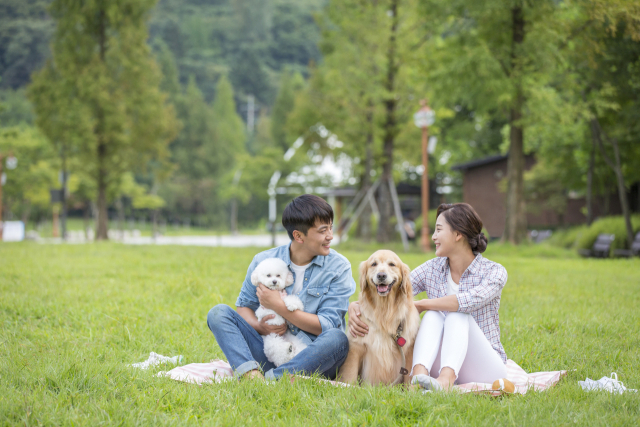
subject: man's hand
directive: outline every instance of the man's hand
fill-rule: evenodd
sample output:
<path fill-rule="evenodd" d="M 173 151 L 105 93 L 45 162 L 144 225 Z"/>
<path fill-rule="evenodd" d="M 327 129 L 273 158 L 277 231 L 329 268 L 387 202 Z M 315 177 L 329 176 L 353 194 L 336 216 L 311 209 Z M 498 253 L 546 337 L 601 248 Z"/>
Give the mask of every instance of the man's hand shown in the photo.
<path fill-rule="evenodd" d="M 258 328 L 256 328 L 257 332 L 261 335 L 265 336 L 271 333 L 275 333 L 281 336 L 287 331 L 287 326 L 286 321 L 284 324 L 277 326 L 266 323 L 268 320 L 272 319 L 276 316 L 272 314 L 264 317 L 258 322 Z"/>
<path fill-rule="evenodd" d="M 359 302 L 355 301 L 349 305 L 348 314 L 349 314 L 348 325 L 349 331 L 354 338 L 356 338 L 359 336 L 363 336 L 368 333 L 368 325 L 360 320 L 360 309 Z"/>
<path fill-rule="evenodd" d="M 286 306 L 280 295 L 279 291 L 273 290 L 268 288 L 262 284 L 259 284 L 256 293 L 260 303 L 264 307 L 278 312 L 284 307 L 286 310 Z"/>

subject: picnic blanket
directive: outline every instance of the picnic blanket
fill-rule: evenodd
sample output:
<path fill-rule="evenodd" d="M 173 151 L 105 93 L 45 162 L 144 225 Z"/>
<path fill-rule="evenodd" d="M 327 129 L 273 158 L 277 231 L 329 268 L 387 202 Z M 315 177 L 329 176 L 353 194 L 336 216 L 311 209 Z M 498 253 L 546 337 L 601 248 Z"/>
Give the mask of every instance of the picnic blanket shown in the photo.
<path fill-rule="evenodd" d="M 226 361 L 220 360 L 213 360 L 209 363 L 194 363 L 177 367 L 169 371 L 158 372 L 158 376 L 165 376 L 178 381 L 189 382 L 197 384 L 210 383 L 225 381 L 233 378 L 233 372 L 230 365 Z M 509 359 L 506 364 L 507 374 L 506 378 L 515 384 L 515 394 L 526 394 L 529 390 L 542 391 L 555 385 L 567 372 L 566 370 L 543 372 L 539 372 L 528 374 L 518 365 L 513 361 Z M 467 383 L 454 386 L 456 390 L 465 393 L 469 392 L 486 393 L 494 396 L 498 396 L 506 392 L 492 390 L 492 384 L 482 383 Z M 337 386 L 350 386 L 341 382 L 326 380 L 321 381 Z"/>

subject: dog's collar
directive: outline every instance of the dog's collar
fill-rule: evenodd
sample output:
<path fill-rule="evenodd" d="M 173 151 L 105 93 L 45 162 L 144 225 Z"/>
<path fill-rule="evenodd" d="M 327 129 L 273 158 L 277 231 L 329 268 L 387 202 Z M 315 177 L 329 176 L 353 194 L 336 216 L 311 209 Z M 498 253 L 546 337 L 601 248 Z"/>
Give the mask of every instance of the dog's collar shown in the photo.
<path fill-rule="evenodd" d="M 403 347 L 406 343 L 406 339 L 401 336 L 403 331 L 403 322 L 401 322 L 398 326 L 396 333 L 393 337 L 394 340 L 399 347 Z"/>
<path fill-rule="evenodd" d="M 406 339 L 401 336 L 404 328 L 403 321 L 398 326 L 397 330 L 395 335 L 392 335 L 392 339 L 394 340 L 400 351 L 402 358 L 402 364 L 400 370 L 399 375 L 393 385 L 397 384 L 403 381 L 405 375 L 408 375 L 409 373 L 405 366 L 406 364 L 406 360 L 404 352 L 403 347 L 406 343 Z"/>

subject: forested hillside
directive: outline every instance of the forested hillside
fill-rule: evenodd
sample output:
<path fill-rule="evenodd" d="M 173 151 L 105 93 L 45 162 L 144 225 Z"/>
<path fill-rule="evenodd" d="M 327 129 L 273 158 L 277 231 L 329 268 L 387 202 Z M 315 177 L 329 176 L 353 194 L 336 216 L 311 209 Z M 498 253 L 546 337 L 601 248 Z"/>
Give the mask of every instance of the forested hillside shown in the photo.
<path fill-rule="evenodd" d="M 312 15 L 322 9 L 325 0 L 184 0 L 160 0 L 149 15 L 149 42 L 156 52 L 161 52 L 163 44 L 168 47 L 176 61 L 181 85 L 186 86 L 192 75 L 209 103 L 214 97 L 216 81 L 223 74 L 230 75 L 238 100 L 247 95 L 254 95 L 260 105 L 269 106 L 274 102 L 280 80 L 279 74 L 284 68 L 306 74 L 309 62 L 321 59 L 317 45 L 320 35 Z M 29 83 L 31 73 L 41 67 L 50 54 L 49 47 L 55 24 L 46 11 L 52 0 L 0 0 L 0 89 L 17 89 Z"/>
<path fill-rule="evenodd" d="M 221 226 L 228 223 L 229 201 L 238 198 L 250 208 L 239 211 L 239 220 L 253 222 L 266 211 L 264 182 L 272 172 L 274 156 L 279 159 L 291 143 L 284 129 L 287 116 L 293 106 L 295 91 L 300 89 L 310 64 L 320 61 L 318 45 L 321 34 L 313 16 L 325 6 L 325 0 L 160 0 L 147 12 L 148 44 L 164 76 L 160 86 L 177 113 L 179 133 L 170 145 L 168 161 L 172 166 L 161 178 L 140 169 L 117 180 L 110 192 L 111 215 L 130 216 L 135 209 L 139 215 L 152 208 L 162 208 L 162 215 L 166 220 Z M 52 0 L 0 0 L 0 126 L 33 126 L 35 122 L 33 99 L 28 99 L 26 91 L 34 73 L 42 68 L 50 57 L 56 25 L 49 10 Z M 46 195 L 47 187 L 56 187 L 55 171 L 61 167 L 60 159 L 50 154 L 40 162 L 46 171 L 35 185 L 38 198 L 10 185 L 4 197 L 12 197 L 4 209 L 23 218 L 47 216 L 49 205 Z M 95 212 L 96 207 L 90 203 L 95 189 L 89 178 L 93 172 L 76 169 L 71 172 L 71 208 Z M 264 174 L 243 175 L 245 191 L 223 190 L 238 170 L 248 163 L 271 164 Z M 253 129 L 246 130 L 249 98 L 253 98 Z M 46 150 L 31 150 L 21 156 L 36 162 Z M 161 202 L 149 205 L 149 196 L 135 197 L 133 195 L 161 195 Z M 37 133 L 38 146 L 48 142 Z M 219 87 L 224 89 L 221 99 L 217 97 Z M 260 154 L 260 160 L 249 156 Z M 273 127 L 270 117 L 273 110 Z"/>

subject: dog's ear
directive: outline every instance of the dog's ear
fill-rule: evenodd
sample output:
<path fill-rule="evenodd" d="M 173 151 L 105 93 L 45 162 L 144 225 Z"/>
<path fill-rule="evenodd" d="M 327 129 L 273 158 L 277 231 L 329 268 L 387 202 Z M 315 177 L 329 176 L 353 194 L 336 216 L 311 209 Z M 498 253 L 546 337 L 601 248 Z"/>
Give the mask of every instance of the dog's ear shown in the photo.
<path fill-rule="evenodd" d="M 413 290 L 410 277 L 411 273 L 411 271 L 408 265 L 404 263 L 402 263 L 402 274 L 403 278 L 401 287 L 403 291 L 404 292 L 408 295 L 413 295 Z"/>
<path fill-rule="evenodd" d="M 251 283 L 255 286 L 257 287 L 259 283 L 259 281 L 257 269 L 254 269 L 254 270 L 251 275 Z"/>
<path fill-rule="evenodd" d="M 363 291 L 367 283 L 368 260 L 361 262 L 361 263 L 359 267 L 359 280 L 361 291 Z"/>
<path fill-rule="evenodd" d="M 285 287 L 288 286 L 292 285 L 294 283 L 294 279 L 293 274 L 290 270 L 287 274 L 285 282 Z"/>

